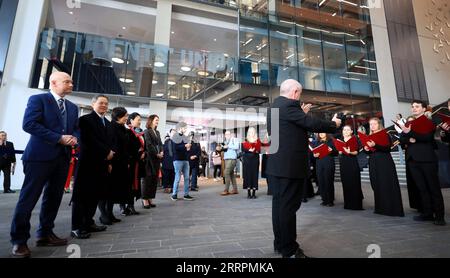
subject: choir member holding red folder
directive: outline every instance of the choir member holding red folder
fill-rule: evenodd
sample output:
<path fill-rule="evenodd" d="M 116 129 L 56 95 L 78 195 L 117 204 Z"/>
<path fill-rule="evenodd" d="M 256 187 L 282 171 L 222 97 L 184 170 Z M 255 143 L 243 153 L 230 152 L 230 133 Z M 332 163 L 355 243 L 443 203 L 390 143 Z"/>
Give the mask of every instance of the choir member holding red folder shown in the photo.
<path fill-rule="evenodd" d="M 368 141 L 365 141 L 364 136 L 359 136 L 364 146 L 364 150 L 370 155 L 369 162 L 369 170 L 371 185 L 374 191 L 375 207 L 375 213 L 390 216 L 404 216 L 402 201 L 399 183 L 397 174 L 395 164 L 390 153 L 391 149 L 391 139 L 383 128 L 379 118 L 372 118 L 369 123 L 371 132 Z"/>
<path fill-rule="evenodd" d="M 422 200 L 423 213 L 413 218 L 417 221 L 434 221 L 434 225 L 445 225 L 445 208 L 438 175 L 438 159 L 435 150 L 436 143 L 434 137 L 435 127 L 430 131 L 432 123 L 425 115 L 427 105 L 422 101 L 413 101 L 411 108 L 413 116 L 416 118 L 411 125 L 403 125 L 401 137 L 403 141 L 407 140 L 409 143 L 406 159 L 411 175 L 419 189 Z"/>
<path fill-rule="evenodd" d="M 406 162 L 406 173 L 407 187 L 409 203 L 410 208 L 418 210 L 419 214 L 423 212 L 423 209 L 420 192 L 411 174 L 410 164 Z M 404 136 L 400 136 L 400 142 L 402 147 L 405 151 L 405 157 L 409 157 L 409 147 L 411 144 L 408 138 Z M 410 122 L 416 119 L 412 116 L 411 116 L 407 118 L 407 122 Z"/>
<path fill-rule="evenodd" d="M 315 159 L 316 157 L 316 168 L 322 201 L 321 205 L 324 206 L 330 207 L 334 206 L 334 188 L 335 166 L 334 157 L 338 154 L 333 144 L 331 137 L 325 133 L 318 133 L 318 139 L 316 143 L 316 148 L 312 149 Z"/>
<path fill-rule="evenodd" d="M 344 209 L 353 210 L 363 210 L 363 195 L 361 187 L 361 175 L 357 157 L 359 148 L 356 136 L 353 136 L 353 130 L 351 126 L 348 125 L 344 127 L 342 132 L 343 136 L 343 141 L 334 139 L 334 144 L 340 155 L 339 157 L 340 165 L 340 174 L 343 188 L 344 204 Z"/>

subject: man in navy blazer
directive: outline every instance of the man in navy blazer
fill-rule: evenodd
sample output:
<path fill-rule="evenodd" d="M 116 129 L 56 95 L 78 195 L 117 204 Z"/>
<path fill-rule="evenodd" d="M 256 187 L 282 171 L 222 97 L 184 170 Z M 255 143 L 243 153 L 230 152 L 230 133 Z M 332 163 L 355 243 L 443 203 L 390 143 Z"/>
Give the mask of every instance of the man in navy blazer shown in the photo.
<path fill-rule="evenodd" d="M 23 121 L 23 130 L 31 135 L 30 139 L 22 157 L 25 177 L 13 218 L 11 228 L 11 241 L 13 245 L 12 256 L 22 258 L 32 255 L 26 243 L 30 237 L 30 219 L 33 210 L 43 191 L 42 203 L 40 213 L 40 223 L 37 233 L 37 246 L 62 246 L 67 244 L 67 240 L 59 238 L 53 233 L 54 221 L 57 215 L 64 191 L 64 187 L 68 172 L 71 150 L 78 142 L 78 107 L 64 97 L 72 92 L 73 82 L 68 74 L 61 72 L 55 72 L 50 77 L 50 93 L 34 95 L 29 98 Z"/>

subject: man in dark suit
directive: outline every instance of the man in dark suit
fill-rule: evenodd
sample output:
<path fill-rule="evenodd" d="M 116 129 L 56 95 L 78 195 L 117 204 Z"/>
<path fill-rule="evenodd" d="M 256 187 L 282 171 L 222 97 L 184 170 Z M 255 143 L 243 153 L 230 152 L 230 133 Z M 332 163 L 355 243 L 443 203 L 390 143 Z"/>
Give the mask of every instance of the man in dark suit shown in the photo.
<path fill-rule="evenodd" d="M 3 172 L 4 176 L 3 186 L 5 195 L 7 193 L 14 193 L 16 192 L 10 189 L 11 183 L 11 174 L 14 175 L 15 168 L 16 162 L 15 151 L 14 146 L 12 142 L 7 141 L 7 135 L 5 131 L 0 131 L 0 173 Z"/>
<path fill-rule="evenodd" d="M 442 141 L 448 143 L 450 143 L 450 125 L 443 123 L 441 126 L 441 133 L 440 133 Z M 450 112 L 450 99 L 448 99 L 448 109 Z M 449 155 L 450 153 L 450 144 L 449 146 Z"/>
<path fill-rule="evenodd" d="M 34 95 L 29 98 L 23 121 L 23 131 L 32 134 L 22 157 L 25 177 L 13 218 L 11 228 L 11 242 L 13 246 L 12 254 L 16 257 L 29 257 L 31 253 L 27 245 L 27 241 L 30 236 L 30 220 L 32 212 L 43 190 L 42 203 L 40 213 L 40 225 L 37 231 L 37 246 L 61 246 L 67 244 L 67 240 L 59 238 L 53 233 L 54 221 L 57 215 L 64 191 L 64 186 L 68 173 L 71 149 L 78 141 L 78 107 L 64 97 L 72 92 L 73 85 L 71 77 L 67 74 L 62 72 L 55 72 L 50 77 L 50 93 Z"/>
<path fill-rule="evenodd" d="M 410 170 L 411 175 L 420 192 L 423 208 L 423 212 L 420 216 L 415 216 L 413 220 L 420 221 L 434 221 L 434 225 L 445 225 L 445 208 L 438 175 L 438 158 L 435 151 L 437 147 L 434 137 L 434 130 L 426 134 L 418 134 L 406 126 L 402 126 L 402 132 L 400 136 L 403 141 L 407 140 L 409 142 L 406 160 Z M 422 101 L 418 100 L 412 102 L 411 110 L 414 117 L 417 118 L 423 115 L 426 111 L 427 105 Z"/>
<path fill-rule="evenodd" d="M 83 116 L 79 118 L 80 134 L 80 151 L 78 169 L 74 184 L 72 200 L 72 237 L 83 239 L 89 238 L 92 232 L 100 232 L 106 230 L 106 226 L 97 226 L 93 220 L 97 207 L 99 201 L 103 199 L 108 183 L 108 177 L 112 169 L 111 163 L 114 153 L 112 150 L 112 143 L 108 136 L 108 131 L 110 128 L 110 121 L 105 118 L 108 109 L 109 101 L 107 96 L 99 95 L 93 98 L 92 103 L 93 111 L 89 114 Z"/>
<path fill-rule="evenodd" d="M 268 176 L 268 181 L 273 191 L 272 217 L 274 237 L 274 251 L 281 253 L 283 257 L 289 257 L 306 258 L 296 239 L 296 212 L 300 207 L 303 196 L 304 182 L 308 174 L 308 132 L 320 132 L 333 133 L 341 125 L 341 121 L 335 116 L 332 121 L 327 121 L 313 118 L 307 115 L 310 106 L 301 107 L 299 101 L 302 91 L 302 85 L 293 79 L 282 82 L 280 89 L 280 96 L 274 100 L 268 115 L 268 128 L 271 139 L 271 146 L 267 164 L 266 172 Z"/>

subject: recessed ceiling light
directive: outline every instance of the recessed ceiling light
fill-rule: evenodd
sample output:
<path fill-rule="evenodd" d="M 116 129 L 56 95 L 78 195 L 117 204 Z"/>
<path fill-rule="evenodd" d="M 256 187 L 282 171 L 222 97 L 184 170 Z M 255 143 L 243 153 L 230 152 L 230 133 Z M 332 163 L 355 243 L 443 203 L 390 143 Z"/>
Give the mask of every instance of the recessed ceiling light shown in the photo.
<path fill-rule="evenodd" d="M 176 96 L 170 96 L 171 99 L 178 99 L 178 97 Z"/>
<path fill-rule="evenodd" d="M 120 80 L 119 78 L 120 82 L 125 83 L 131 83 L 135 82 L 131 79 L 125 78 L 120 78 Z"/>
<path fill-rule="evenodd" d="M 182 87 L 188 89 L 191 87 L 189 84 L 183 84 Z"/>
<path fill-rule="evenodd" d="M 205 71 L 199 71 L 196 73 L 200 76 L 208 76 L 209 74 L 209 72 Z"/>
<path fill-rule="evenodd" d="M 166 65 L 162 62 L 155 62 L 154 65 L 156 67 L 163 67 Z"/>
<path fill-rule="evenodd" d="M 128 29 L 124 26 L 121 28 L 124 30 Z"/>
<path fill-rule="evenodd" d="M 71 11 L 69 11 L 69 14 L 71 15 L 75 14 Z"/>
<path fill-rule="evenodd" d="M 173 31 L 171 31 L 171 34 L 175 34 L 175 32 Z"/>
<path fill-rule="evenodd" d="M 187 72 L 191 71 L 191 68 L 187 66 L 182 66 L 181 69 L 182 71 Z"/>
<path fill-rule="evenodd" d="M 158 81 L 157 80 L 153 80 L 152 83 L 153 84 L 158 84 Z"/>
<path fill-rule="evenodd" d="M 123 64 L 124 62 L 124 60 L 120 58 L 115 57 L 111 59 L 113 60 L 112 61 L 115 63 L 119 64 Z"/>
<path fill-rule="evenodd" d="M 216 38 L 213 39 L 215 43 L 217 40 Z"/>
<path fill-rule="evenodd" d="M 176 85 L 176 82 L 172 81 L 168 81 L 168 85 Z"/>
<path fill-rule="evenodd" d="M 226 53 L 224 53 L 224 57 L 228 57 L 230 56 Z"/>
<path fill-rule="evenodd" d="M 158 93 L 157 92 L 156 97 L 162 97 L 165 95 L 162 93 Z"/>
<path fill-rule="evenodd" d="M 127 95 L 132 95 L 133 96 L 137 94 L 134 92 L 127 92 Z"/>

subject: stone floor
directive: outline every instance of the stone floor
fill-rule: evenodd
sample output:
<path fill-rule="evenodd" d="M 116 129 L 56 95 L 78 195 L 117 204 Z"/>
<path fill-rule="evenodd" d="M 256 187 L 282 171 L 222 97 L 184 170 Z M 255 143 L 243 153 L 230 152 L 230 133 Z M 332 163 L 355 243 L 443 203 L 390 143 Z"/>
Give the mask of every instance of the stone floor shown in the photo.
<path fill-rule="evenodd" d="M 176 202 L 171 201 L 168 194 L 163 193 L 159 189 L 156 200 L 157 208 L 144 211 L 138 204 L 139 216 L 120 217 L 123 221 L 108 228 L 106 232 L 94 234 L 89 240 L 70 240 L 70 244 L 80 245 L 81 257 L 136 258 L 140 257 L 187 258 L 237 258 L 275 258 L 280 257 L 273 253 L 272 243 L 273 239 L 271 223 L 271 197 L 266 195 L 266 187 L 263 183 L 257 200 L 247 200 L 245 194 L 223 197 L 218 195 L 223 189 L 220 182 L 200 181 L 200 191 L 191 193 L 197 199 L 191 202 L 180 200 Z M 380 216 L 373 213 L 373 192 L 368 184 L 362 185 L 365 196 L 364 206 L 366 210 L 357 212 L 344 210 L 343 206 L 341 185 L 336 183 L 336 207 L 328 208 L 320 206 L 320 199 L 316 198 L 303 205 L 298 214 L 298 237 L 307 255 L 318 258 L 342 257 L 349 258 L 368 258 L 373 251 L 367 251 L 369 245 L 376 244 L 380 247 L 381 257 L 450 257 L 450 225 L 439 227 L 429 223 L 418 223 L 411 220 L 416 213 L 408 207 L 407 194 L 406 189 L 402 189 L 406 218 Z M 9 257 L 10 250 L 9 235 L 11 216 L 18 198 L 17 194 L 0 194 L 0 257 Z M 50 248 L 34 246 L 34 234 L 38 222 L 39 205 L 32 216 L 32 237 L 29 243 L 33 257 L 67 257 L 71 254 L 66 247 Z M 60 236 L 69 236 L 71 214 L 68 205 L 70 194 L 66 194 L 56 221 L 55 233 Z M 450 215 L 450 189 L 442 189 L 447 207 L 447 215 Z"/>

